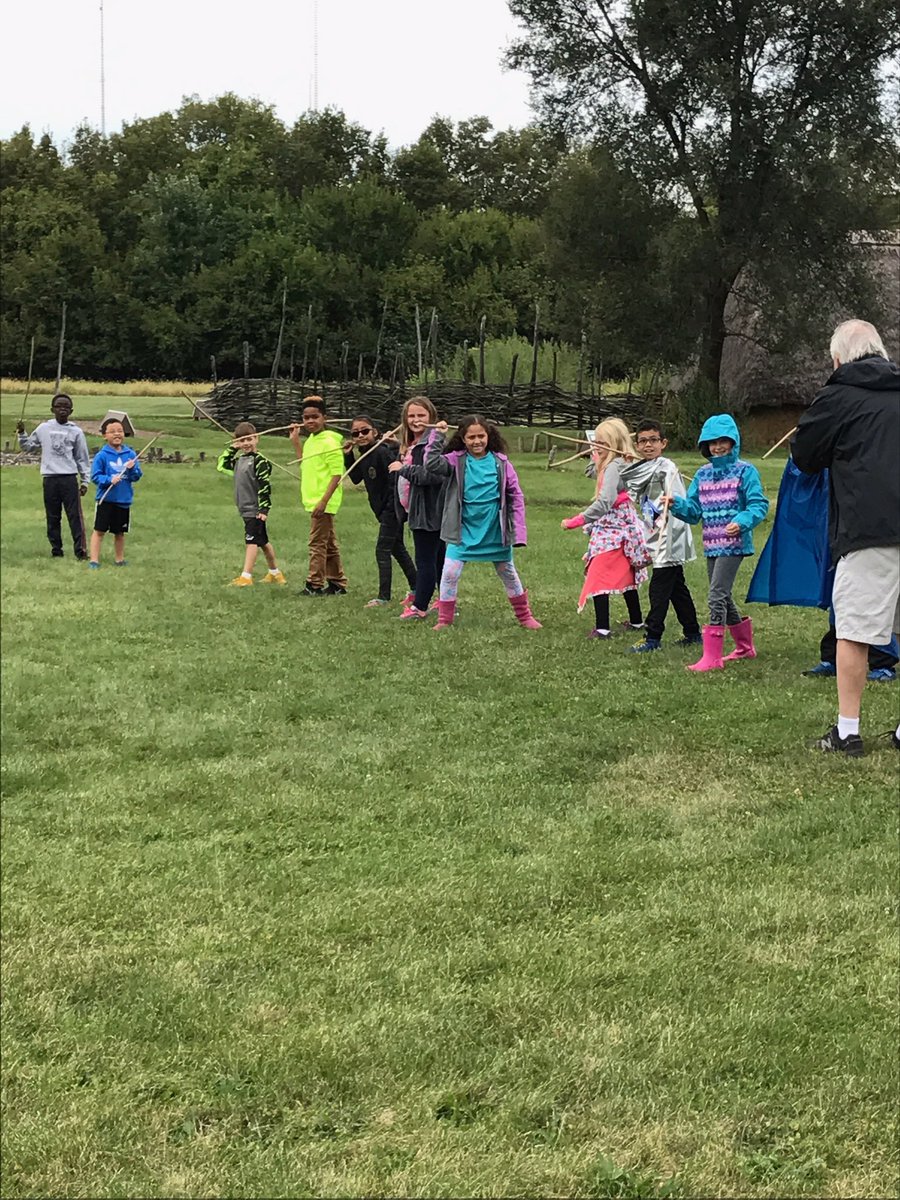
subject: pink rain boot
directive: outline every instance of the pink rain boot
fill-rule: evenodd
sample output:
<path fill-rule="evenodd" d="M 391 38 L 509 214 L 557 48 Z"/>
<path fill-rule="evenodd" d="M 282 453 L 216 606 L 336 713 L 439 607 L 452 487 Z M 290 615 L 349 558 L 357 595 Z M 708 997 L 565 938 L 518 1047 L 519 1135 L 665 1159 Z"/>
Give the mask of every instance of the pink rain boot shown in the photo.
<path fill-rule="evenodd" d="M 749 617 L 745 617 L 737 624 L 727 627 L 735 643 L 735 650 L 724 657 L 723 661 L 728 662 L 741 659 L 751 659 L 756 657 L 757 653 L 753 641 L 752 621 Z"/>
<path fill-rule="evenodd" d="M 517 620 L 523 628 L 535 630 L 543 627 L 533 616 L 530 610 L 527 590 L 518 596 L 508 597 L 512 606 Z"/>
<path fill-rule="evenodd" d="M 723 647 L 725 627 L 721 625 L 716 626 L 708 625 L 702 628 L 703 654 L 700 660 L 694 664 L 689 665 L 686 669 L 701 672 L 723 668 Z"/>
<path fill-rule="evenodd" d="M 435 630 L 451 627 L 454 621 L 456 606 L 456 600 L 444 601 L 439 600 L 437 604 L 438 614 L 438 623 L 432 628 Z"/>

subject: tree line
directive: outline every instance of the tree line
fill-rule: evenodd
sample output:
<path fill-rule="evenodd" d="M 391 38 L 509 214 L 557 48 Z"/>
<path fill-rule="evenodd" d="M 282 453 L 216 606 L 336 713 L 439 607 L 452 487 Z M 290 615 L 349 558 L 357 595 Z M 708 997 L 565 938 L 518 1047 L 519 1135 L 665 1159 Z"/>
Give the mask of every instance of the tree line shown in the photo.
<path fill-rule="evenodd" d="M 626 0 L 510 0 L 527 33 L 510 51 L 510 62 L 531 72 L 539 107 L 534 125 L 496 132 L 484 116 L 456 123 L 436 117 L 413 145 L 397 149 L 335 110 L 309 113 L 286 125 L 267 104 L 229 94 L 130 123 L 106 137 L 84 125 L 64 147 L 25 128 L 0 145 L 0 210 L 3 280 L 0 335 L 3 374 L 23 375 L 35 336 L 35 375 L 54 375 L 61 302 L 67 301 L 66 372 L 92 378 L 208 377 L 213 354 L 223 376 L 242 372 L 242 343 L 250 343 L 252 372 L 268 374 L 281 320 L 283 279 L 288 280 L 282 370 L 290 347 L 305 342 L 310 309 L 324 374 L 335 376 L 346 347 L 371 370 L 402 352 L 408 367 L 416 363 L 415 307 L 438 314 L 440 355 L 476 340 L 482 316 L 490 336 L 530 335 L 539 305 L 543 337 L 585 345 L 607 377 L 635 373 L 648 363 L 697 364 L 700 382 L 713 397 L 734 296 L 759 308 L 751 336 L 775 344 L 822 336 L 838 287 L 862 316 L 874 302 L 849 248 L 854 234 L 895 224 L 897 142 L 888 111 L 890 64 L 900 42 L 894 5 L 878 0 L 823 4 L 816 0 Z"/>

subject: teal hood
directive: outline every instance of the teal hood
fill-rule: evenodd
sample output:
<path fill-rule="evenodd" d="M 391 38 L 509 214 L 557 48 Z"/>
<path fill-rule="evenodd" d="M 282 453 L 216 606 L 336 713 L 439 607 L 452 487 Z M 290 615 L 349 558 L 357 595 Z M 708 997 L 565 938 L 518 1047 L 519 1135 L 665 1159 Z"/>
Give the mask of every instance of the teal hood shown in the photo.
<path fill-rule="evenodd" d="M 717 414 L 709 417 L 703 425 L 698 440 L 698 446 L 703 456 L 710 460 L 709 442 L 718 438 L 730 438 L 734 443 L 734 448 L 729 454 L 715 460 L 718 465 L 724 466 L 734 463 L 740 455 L 741 443 L 739 430 L 732 416 L 728 414 Z"/>

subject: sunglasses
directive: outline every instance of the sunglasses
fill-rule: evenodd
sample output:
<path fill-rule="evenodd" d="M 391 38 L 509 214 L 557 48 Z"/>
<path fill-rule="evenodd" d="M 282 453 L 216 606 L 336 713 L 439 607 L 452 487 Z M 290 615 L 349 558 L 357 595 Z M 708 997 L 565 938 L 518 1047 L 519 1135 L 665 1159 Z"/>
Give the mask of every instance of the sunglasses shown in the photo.
<path fill-rule="evenodd" d="M 371 428 L 367 427 L 365 428 L 351 430 L 350 435 L 353 438 L 367 435 L 375 431 Z"/>

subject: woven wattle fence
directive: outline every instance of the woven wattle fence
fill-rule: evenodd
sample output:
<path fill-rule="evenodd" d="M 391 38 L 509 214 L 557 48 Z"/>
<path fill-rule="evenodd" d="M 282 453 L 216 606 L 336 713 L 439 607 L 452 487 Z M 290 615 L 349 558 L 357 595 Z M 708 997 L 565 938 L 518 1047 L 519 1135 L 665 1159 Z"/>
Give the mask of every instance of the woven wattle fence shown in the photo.
<path fill-rule="evenodd" d="M 632 428 L 643 417 L 661 417 L 664 395 L 638 395 L 634 393 L 588 396 L 567 392 L 548 382 L 531 387 L 508 388 L 457 381 L 441 381 L 418 388 L 408 385 L 393 387 L 368 383 L 320 383 L 314 392 L 326 400 L 329 416 L 347 418 L 363 412 L 386 427 L 396 425 L 402 405 L 412 395 L 427 395 L 437 408 L 440 416 L 451 424 L 474 412 L 505 426 L 551 426 L 581 429 L 613 415 L 621 418 Z M 261 379 L 243 378 L 220 383 L 200 402 L 204 411 L 231 429 L 241 420 L 251 420 L 258 428 L 277 427 L 299 419 L 303 398 L 314 390 L 287 379 Z"/>

